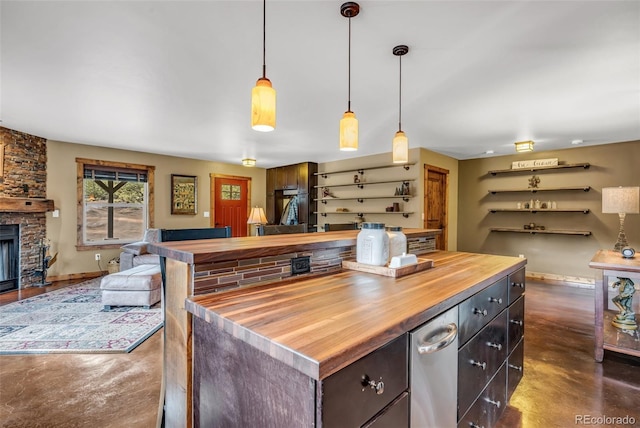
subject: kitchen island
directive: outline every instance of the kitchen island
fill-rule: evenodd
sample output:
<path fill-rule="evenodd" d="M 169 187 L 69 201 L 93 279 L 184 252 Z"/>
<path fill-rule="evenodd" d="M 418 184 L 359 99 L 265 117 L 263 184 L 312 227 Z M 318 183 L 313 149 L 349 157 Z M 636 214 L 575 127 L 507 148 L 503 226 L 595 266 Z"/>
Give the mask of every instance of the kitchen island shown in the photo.
<path fill-rule="evenodd" d="M 524 259 L 491 255 L 438 251 L 427 256 L 434 261 L 434 268 L 400 278 L 394 278 L 356 271 L 347 271 L 283 284 L 277 287 L 263 286 L 189 298 L 185 308 L 194 315 L 194 426 L 258 426 L 298 427 L 313 426 L 409 426 L 409 379 L 407 334 L 447 310 L 461 306 L 458 331 L 470 345 L 477 330 L 481 348 L 468 355 L 485 355 L 484 359 L 466 359 L 458 364 L 471 374 L 463 379 L 448 379 L 458 387 L 460 400 L 467 400 L 463 408 L 453 406 L 451 419 L 466 427 L 481 420 L 488 427 L 495 423 L 522 374 L 522 329 L 524 318 Z M 490 324 L 467 332 L 467 324 L 486 318 Z M 515 324 L 520 334 L 510 343 L 506 337 L 511 334 L 510 324 Z M 489 373 L 486 379 L 472 380 L 477 373 Z M 507 367 L 515 369 L 514 381 L 509 379 Z M 478 396 L 484 390 L 501 398 Z M 496 306 L 493 315 L 482 307 Z M 507 355 L 519 359 L 517 365 L 508 359 Z M 520 304 L 508 305 L 517 299 Z M 471 314 L 468 322 L 463 319 Z"/>
<path fill-rule="evenodd" d="M 511 300 L 511 288 L 524 290 L 524 266 L 527 260 L 510 257 L 441 251 L 423 255 L 435 261 L 432 269 L 398 278 L 338 269 L 331 272 L 228 290 L 223 292 L 187 296 L 185 309 L 193 315 L 193 343 L 188 345 L 194 363 L 188 366 L 194 384 L 184 392 L 188 395 L 187 425 L 208 426 L 334 426 L 336 420 L 349 425 L 376 422 L 369 417 L 380 414 L 379 420 L 404 420 L 408 426 L 408 377 L 407 334 L 445 311 L 482 295 L 482 302 L 472 309 L 479 313 L 474 318 L 498 319 L 497 313 L 508 313 L 507 305 L 520 296 L 516 292 Z M 200 258 L 210 261 L 221 255 L 199 250 L 189 254 L 181 243 L 181 254 L 172 253 L 175 249 L 157 251 L 167 258 L 167 289 L 178 286 L 186 278 L 193 282 L 198 279 L 188 266 Z M 356 388 L 362 395 L 353 399 L 336 395 L 342 388 L 344 374 L 358 368 L 362 361 L 390 366 L 369 378 L 357 379 Z M 488 389 L 493 383 L 506 385 L 507 338 L 503 349 L 495 371 L 478 390 Z M 341 254 L 348 258 L 349 252 L 344 250 L 345 239 L 355 245 L 353 232 L 334 232 L 333 242 L 340 242 Z M 406 234 L 410 240 L 430 232 L 417 230 Z M 266 240 L 259 246 L 255 240 L 251 251 L 265 252 Z M 167 406 L 165 418 L 169 421 L 173 418 L 171 406 Z M 315 244 L 298 240 L 299 250 Z M 481 305 L 490 305 L 497 308 L 494 314 L 483 309 Z M 522 320 L 509 319 L 511 323 L 522 326 Z M 328 240 L 330 234 L 311 234 Z M 483 372 L 491 361 L 479 364 Z M 350 407 L 364 413 L 351 415 Z M 458 418 L 468 411 L 458 408 Z M 461 314 L 461 333 L 466 328 Z M 173 387 L 167 377 L 167 392 Z M 498 328 L 505 337 L 507 327 Z M 345 404 L 348 409 L 332 410 Z M 487 342 L 497 349 L 504 346 Z M 496 293 L 486 297 L 487 290 Z M 362 405 L 356 404 L 363 399 L 367 402 Z"/>
<path fill-rule="evenodd" d="M 160 255 L 163 274 L 164 348 L 163 393 L 160 415 L 164 418 L 165 426 L 191 427 L 193 422 L 192 413 L 192 315 L 185 310 L 185 299 L 191 296 L 220 292 L 232 289 L 243 289 L 263 284 L 275 286 L 296 280 L 338 272 L 342 270 L 341 263 L 343 259 L 355 257 L 357 230 L 349 231 L 228 238 L 155 243 L 148 246 L 148 251 Z M 405 229 L 409 252 L 420 255 L 435 250 L 435 236 L 442 232 L 437 229 Z M 293 276 L 294 261 L 300 261 L 307 268 Z"/>

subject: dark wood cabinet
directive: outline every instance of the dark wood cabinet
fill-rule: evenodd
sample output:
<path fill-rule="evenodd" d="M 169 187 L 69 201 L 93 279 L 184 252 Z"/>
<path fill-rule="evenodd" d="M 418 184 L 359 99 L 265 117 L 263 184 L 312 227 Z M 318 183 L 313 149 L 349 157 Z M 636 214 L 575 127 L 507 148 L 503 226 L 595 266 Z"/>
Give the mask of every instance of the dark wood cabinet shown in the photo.
<path fill-rule="evenodd" d="M 275 190 L 298 190 L 298 169 L 297 165 L 288 165 L 290 166 L 276 167 L 276 175 Z"/>

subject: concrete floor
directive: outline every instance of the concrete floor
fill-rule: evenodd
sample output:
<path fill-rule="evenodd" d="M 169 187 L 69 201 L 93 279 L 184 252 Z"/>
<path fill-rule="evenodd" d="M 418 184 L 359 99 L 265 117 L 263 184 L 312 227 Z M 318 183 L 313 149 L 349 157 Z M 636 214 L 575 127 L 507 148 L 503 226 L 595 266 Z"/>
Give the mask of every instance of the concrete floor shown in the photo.
<path fill-rule="evenodd" d="M 604 363 L 596 363 L 593 358 L 593 290 L 528 281 L 526 294 L 525 375 L 498 425 L 502 428 L 524 427 L 528 428 L 576 426 L 576 418 L 582 415 L 635 418 L 635 426 L 640 426 L 640 360 L 624 359 L 606 352 Z M 162 329 L 129 354 L 67 354 L 0 356 L 0 427 L 92 427 L 155 427 L 161 384 L 162 356 Z M 626 426 L 606 423 L 590 426 Z"/>

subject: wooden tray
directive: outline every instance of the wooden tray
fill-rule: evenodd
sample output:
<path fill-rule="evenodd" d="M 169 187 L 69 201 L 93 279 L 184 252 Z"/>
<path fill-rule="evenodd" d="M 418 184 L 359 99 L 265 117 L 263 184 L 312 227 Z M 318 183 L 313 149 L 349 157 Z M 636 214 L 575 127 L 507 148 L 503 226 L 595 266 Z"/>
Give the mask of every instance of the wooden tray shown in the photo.
<path fill-rule="evenodd" d="M 386 266 L 377 266 L 359 263 L 354 260 L 342 260 L 342 267 L 346 269 L 361 271 L 395 278 L 400 277 L 417 272 L 429 269 L 434 266 L 434 262 L 432 259 L 418 258 L 418 262 L 415 264 L 404 266 L 397 268 L 390 268 Z"/>

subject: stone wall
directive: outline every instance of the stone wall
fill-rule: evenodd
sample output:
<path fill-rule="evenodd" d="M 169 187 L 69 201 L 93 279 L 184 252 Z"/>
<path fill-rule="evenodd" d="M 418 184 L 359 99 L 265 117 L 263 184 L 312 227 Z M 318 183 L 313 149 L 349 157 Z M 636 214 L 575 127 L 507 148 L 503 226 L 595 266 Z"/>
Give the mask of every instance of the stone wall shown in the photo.
<path fill-rule="evenodd" d="M 46 139 L 0 127 L 0 145 L 4 145 L 4 167 L 2 177 L 0 177 L 0 197 L 19 197 L 46 198 Z M 40 267 L 40 241 L 46 237 L 46 213 L 12 213 L 0 212 L 0 224 L 18 224 L 20 228 L 20 288 L 41 282 L 41 277 L 37 271 Z"/>

